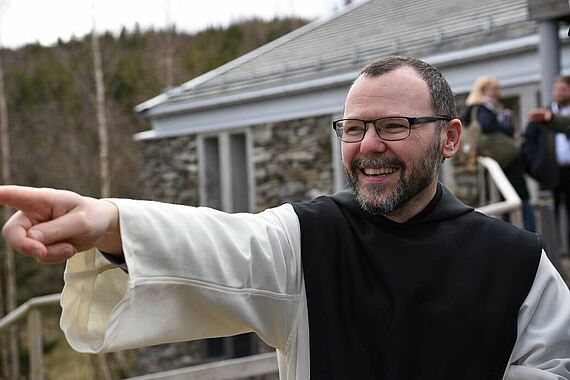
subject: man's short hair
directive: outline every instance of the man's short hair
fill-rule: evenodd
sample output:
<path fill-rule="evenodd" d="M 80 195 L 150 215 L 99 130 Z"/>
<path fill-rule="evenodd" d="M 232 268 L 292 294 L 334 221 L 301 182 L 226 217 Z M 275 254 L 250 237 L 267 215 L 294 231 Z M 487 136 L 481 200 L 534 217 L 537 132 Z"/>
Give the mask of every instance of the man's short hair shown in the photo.
<path fill-rule="evenodd" d="M 555 81 L 559 81 L 563 82 L 567 85 L 570 86 L 570 76 L 568 75 L 558 75 L 557 77 L 556 75 Z"/>
<path fill-rule="evenodd" d="M 370 77 L 377 77 L 402 67 L 409 67 L 415 70 L 426 83 L 430 92 L 432 106 L 435 115 L 453 118 L 457 118 L 457 114 L 454 95 L 448 83 L 439 70 L 433 66 L 425 62 L 415 58 L 404 56 L 389 56 L 378 59 L 364 67 L 360 74 Z"/>

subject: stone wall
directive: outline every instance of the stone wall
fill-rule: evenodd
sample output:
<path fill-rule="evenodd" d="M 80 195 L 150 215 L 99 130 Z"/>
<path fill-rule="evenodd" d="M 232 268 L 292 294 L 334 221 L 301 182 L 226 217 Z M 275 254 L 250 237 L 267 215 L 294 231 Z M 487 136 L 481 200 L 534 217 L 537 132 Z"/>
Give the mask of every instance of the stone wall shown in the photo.
<path fill-rule="evenodd" d="M 253 153 L 252 157 L 254 170 L 256 210 L 258 211 L 287 202 L 309 200 L 316 196 L 333 193 L 333 179 L 330 116 L 325 116 L 279 123 L 265 124 L 252 127 Z M 182 136 L 142 142 L 143 159 L 140 176 L 142 198 L 189 205 L 200 205 L 198 160 L 196 136 Z"/>
<path fill-rule="evenodd" d="M 253 161 L 255 170 L 256 204 L 256 211 L 261 211 L 268 207 L 279 205 L 285 202 L 309 200 L 319 195 L 333 193 L 333 178 L 330 116 L 324 116 L 279 123 L 254 126 L 252 130 L 253 146 Z"/>
<path fill-rule="evenodd" d="M 183 136 L 142 142 L 143 161 L 141 167 L 140 180 L 142 188 L 141 194 L 144 199 L 154 200 L 195 206 L 199 205 L 198 168 L 198 162 L 196 136 Z"/>

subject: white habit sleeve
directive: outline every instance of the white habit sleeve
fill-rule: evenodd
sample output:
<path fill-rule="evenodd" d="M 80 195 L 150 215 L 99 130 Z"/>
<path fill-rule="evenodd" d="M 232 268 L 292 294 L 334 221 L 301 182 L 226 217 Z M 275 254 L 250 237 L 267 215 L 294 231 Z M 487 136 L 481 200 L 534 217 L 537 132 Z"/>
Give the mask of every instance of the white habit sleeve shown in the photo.
<path fill-rule="evenodd" d="M 304 302 L 300 256 L 299 223 L 291 205 L 285 205 L 257 214 L 229 214 L 210 209 L 132 200 L 110 200 L 119 207 L 121 233 L 128 274 L 108 263 L 97 250 L 78 254 L 68 261 L 62 298 L 61 326 L 71 346 L 78 351 L 95 352 L 126 349 L 135 347 L 218 336 L 225 336 L 254 331 L 268 344 L 282 351 L 287 351 L 299 309 L 299 302 Z"/>
<path fill-rule="evenodd" d="M 534 283 L 528 295 L 519 312 L 517 338 L 505 376 L 505 380 L 561 380 L 570 379 L 570 291 L 543 251 Z"/>

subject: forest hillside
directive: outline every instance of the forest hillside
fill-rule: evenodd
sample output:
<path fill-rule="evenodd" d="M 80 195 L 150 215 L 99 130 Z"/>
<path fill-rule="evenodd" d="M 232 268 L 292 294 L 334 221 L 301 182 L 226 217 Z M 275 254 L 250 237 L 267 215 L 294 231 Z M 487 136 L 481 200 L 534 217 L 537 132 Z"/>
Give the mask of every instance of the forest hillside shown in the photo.
<path fill-rule="evenodd" d="M 50 47 L 33 44 L 15 50 L 5 49 L 1 50 L 7 101 L 10 138 L 12 182 L 17 184 L 41 187 L 52 187 L 71 190 L 94 197 L 99 196 L 98 142 L 93 61 L 90 35 L 66 42 L 61 41 Z M 306 20 L 295 18 L 283 18 L 268 21 L 257 19 L 242 20 L 224 28 L 210 28 L 194 34 L 179 33 L 174 30 L 122 30 L 120 34 L 103 33 L 99 39 L 103 66 L 110 155 L 111 196 L 137 198 L 139 186 L 138 178 L 140 146 L 132 140 L 133 134 L 151 128 L 147 122 L 138 118 L 133 110 L 136 105 L 161 93 L 164 89 L 181 84 L 271 41 L 304 24 Z M 33 296 L 61 291 L 60 275 L 62 268 L 41 267 L 17 257 L 18 304 Z"/>
<path fill-rule="evenodd" d="M 95 197 L 100 196 L 96 91 L 91 35 L 69 41 L 59 41 L 51 47 L 33 44 L 14 49 L 0 49 L 6 97 L 9 137 L 11 182 L 20 185 L 66 189 Z M 135 133 L 150 129 L 150 125 L 136 116 L 134 107 L 170 88 L 192 79 L 277 38 L 305 24 L 306 20 L 294 17 L 269 20 L 252 19 L 236 22 L 226 27 L 214 27 L 192 34 L 180 33 L 174 29 L 168 30 L 122 30 L 118 35 L 107 33 L 99 35 L 109 139 L 110 193 L 112 197 L 140 198 L 138 173 L 141 155 L 140 146 L 132 138 Z M 46 378 L 63 379 L 100 379 L 106 367 L 92 357 L 71 352 L 57 327 L 59 308 L 53 307 L 52 316 L 44 315 L 46 363 Z M 63 265 L 43 266 L 28 258 L 15 255 L 17 306 L 32 297 L 61 292 Z M 149 371 L 151 366 L 165 359 L 150 360 L 145 352 L 141 363 L 125 365 L 125 359 L 120 360 L 123 375 Z M 19 364 L 12 365 L 24 378 L 28 371 L 25 329 L 19 329 Z M 7 256 L 4 249 L 0 274 L 0 303 L 5 299 Z M 10 378 L 3 344 L 0 340 L 1 378 Z M 176 358 L 181 356 L 175 352 L 170 355 Z"/>

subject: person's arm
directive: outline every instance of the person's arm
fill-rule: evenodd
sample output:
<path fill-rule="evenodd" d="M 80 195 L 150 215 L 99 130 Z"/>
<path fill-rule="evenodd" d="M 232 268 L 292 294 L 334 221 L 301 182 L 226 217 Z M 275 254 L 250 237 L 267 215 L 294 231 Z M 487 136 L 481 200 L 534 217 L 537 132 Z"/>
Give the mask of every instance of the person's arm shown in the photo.
<path fill-rule="evenodd" d="M 112 203 L 83 196 L 72 192 L 52 189 L 41 189 L 17 186 L 0 186 L 0 203 L 14 208 L 18 210 L 5 224 L 2 232 L 7 242 L 23 255 L 35 257 L 41 263 L 61 263 L 78 252 L 96 247 L 110 254 L 122 255 L 122 248 L 118 218 L 118 210 Z"/>
<path fill-rule="evenodd" d="M 225 336 L 254 331 L 268 344 L 286 353 L 304 294 L 300 258 L 300 231 L 297 217 L 290 204 L 258 214 L 229 214 L 206 208 L 196 208 L 152 202 L 121 200 L 97 200 L 66 191 L 0 185 L 0 203 L 20 209 L 4 226 L 3 233 L 7 241 L 23 254 L 34 257 L 43 263 L 67 262 L 61 302 L 62 308 L 61 326 L 70 344 L 78 351 L 93 352 L 116 350 L 155 344 L 217 336 Z M 95 249 L 125 257 L 129 270 L 128 274 L 109 262 Z"/>
<path fill-rule="evenodd" d="M 557 114 L 553 114 L 550 122 L 544 124 L 544 127 L 554 132 L 564 133 L 565 134 L 570 135 L 570 116 L 562 116 Z"/>
<path fill-rule="evenodd" d="M 532 111 L 527 115 L 527 120 L 532 121 L 541 122 L 543 127 L 551 131 L 565 134 L 570 135 L 570 116 L 564 116 L 554 113 L 546 108 L 540 108 Z"/>
<path fill-rule="evenodd" d="M 543 252 L 537 273 L 532 287 L 519 312 L 517 332 L 517 338 L 504 379 L 509 380 L 549 380 L 570 379 L 570 291 L 554 267 Z"/>
<path fill-rule="evenodd" d="M 111 351 L 171 342 L 255 332 L 269 345 L 287 353 L 304 294 L 300 258 L 300 231 L 297 218 L 290 204 L 256 214 L 229 214 L 207 208 L 199 208 L 145 201 L 111 200 L 119 210 L 120 229 L 124 255 L 128 268 L 128 274 L 108 262 L 96 251 L 76 255 L 68 261 L 63 292 L 61 326 L 73 349 L 84 352 Z"/>

